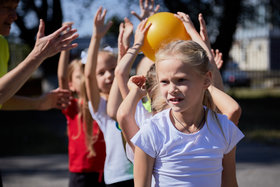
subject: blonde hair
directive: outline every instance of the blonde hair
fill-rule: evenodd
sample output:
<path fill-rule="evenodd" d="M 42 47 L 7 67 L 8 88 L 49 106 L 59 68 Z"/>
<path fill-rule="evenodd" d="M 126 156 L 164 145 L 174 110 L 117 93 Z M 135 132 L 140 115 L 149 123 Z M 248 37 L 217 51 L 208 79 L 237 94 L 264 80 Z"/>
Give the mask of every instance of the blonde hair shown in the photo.
<path fill-rule="evenodd" d="M 156 59 L 155 64 L 159 63 L 161 61 L 166 60 L 171 58 L 175 58 L 180 61 L 189 65 L 194 68 L 194 69 L 198 74 L 203 75 L 210 71 L 211 65 L 210 67 L 210 62 L 206 52 L 199 44 L 193 41 L 189 40 L 185 41 L 186 40 L 177 40 L 163 46 L 156 54 Z M 214 112 L 215 108 L 216 108 L 210 93 L 206 88 L 204 95 L 203 101 L 203 105 L 207 106 L 205 117 L 206 125 L 207 123 L 207 115 L 209 111 L 209 107 L 211 110 L 211 115 L 213 116 L 217 123 L 223 134 L 224 136 L 224 133 L 222 129 L 220 121 L 218 119 L 217 114 L 218 113 Z"/>
<path fill-rule="evenodd" d="M 166 102 L 165 100 L 160 94 L 158 87 L 158 81 L 156 75 L 156 68 L 155 64 L 152 64 L 150 68 L 147 72 L 146 79 L 146 84 L 145 82 L 146 89 L 148 93 L 148 98 L 150 99 L 151 103 L 151 108 L 153 113 L 157 113 L 169 107 Z"/>
<path fill-rule="evenodd" d="M 101 55 L 105 54 L 110 55 L 108 56 L 113 57 L 117 62 L 117 54 L 116 54 L 112 51 L 104 49 L 100 49 L 98 53 L 98 58 L 100 54 Z"/>
<path fill-rule="evenodd" d="M 93 146 L 96 141 L 97 141 L 100 131 L 100 130 L 95 134 L 93 134 L 93 120 L 90 113 L 88 105 L 88 98 L 86 92 L 85 79 L 84 75 L 83 77 L 82 75 L 80 87 L 81 86 L 79 95 L 75 95 L 78 97 L 78 126 L 78 134 L 74 136 L 73 136 L 69 138 L 78 139 L 81 134 L 81 130 L 83 130 L 85 135 L 85 140 L 86 146 L 89 152 L 87 157 L 91 157 L 96 156 L 96 153 Z M 84 74 L 84 66 L 81 62 L 81 59 L 75 59 L 73 60 L 72 60 L 68 67 L 68 78 L 69 82 L 72 81 L 72 75 L 75 69 L 79 68 L 82 73 L 83 76 Z"/>

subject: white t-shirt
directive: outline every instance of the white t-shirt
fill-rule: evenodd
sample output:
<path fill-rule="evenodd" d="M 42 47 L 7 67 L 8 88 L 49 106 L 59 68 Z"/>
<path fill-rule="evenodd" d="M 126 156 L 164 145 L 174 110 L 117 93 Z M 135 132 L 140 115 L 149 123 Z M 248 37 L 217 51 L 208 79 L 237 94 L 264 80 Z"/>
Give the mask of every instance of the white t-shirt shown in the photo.
<path fill-rule="evenodd" d="M 108 116 L 106 110 L 107 102 L 101 97 L 98 111 L 94 114 L 91 102 L 88 103 L 90 112 L 94 120 L 96 120 L 100 128 L 103 133 L 106 145 L 106 156 L 104 170 L 104 179 L 106 184 L 111 184 L 128 180 L 133 179 L 133 166 L 129 160 L 127 159 L 123 144 L 122 136 L 120 130 L 117 129 L 116 125 L 116 121 L 112 119 Z"/>
<path fill-rule="evenodd" d="M 139 127 L 140 128 L 144 125 L 144 121 L 151 118 L 152 117 L 152 113 L 147 111 L 143 105 L 142 100 L 140 100 L 137 105 L 136 107 L 135 116 L 136 123 Z M 134 153 L 132 149 L 128 143 L 126 143 L 126 154 L 128 159 L 132 162 L 134 162 Z"/>
<path fill-rule="evenodd" d="M 134 144 L 142 149 L 146 153 L 155 159 L 155 162 L 153 170 L 153 175 L 155 179 L 156 186 L 167 187 L 173 186 L 180 187 L 200 187 L 204 186 L 211 187 L 216 187 L 221 186 L 222 163 L 223 155 L 229 153 L 244 136 L 242 133 L 225 115 L 217 114 L 219 120 L 223 130 L 224 136 L 216 121 L 209 110 L 207 117 L 207 121 L 199 132 L 191 134 L 186 134 L 179 131 L 175 128 L 170 119 L 170 109 L 166 109 L 145 122 L 145 124 L 131 140 Z"/>

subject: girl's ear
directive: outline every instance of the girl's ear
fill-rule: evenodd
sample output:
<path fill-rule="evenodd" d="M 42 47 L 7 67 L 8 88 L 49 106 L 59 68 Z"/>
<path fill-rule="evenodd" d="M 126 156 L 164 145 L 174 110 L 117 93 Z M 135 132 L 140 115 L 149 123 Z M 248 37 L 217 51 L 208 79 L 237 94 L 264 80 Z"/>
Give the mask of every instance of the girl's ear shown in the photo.
<path fill-rule="evenodd" d="M 205 75 L 204 85 L 206 89 L 212 84 L 212 72 L 210 71 L 208 71 Z"/>

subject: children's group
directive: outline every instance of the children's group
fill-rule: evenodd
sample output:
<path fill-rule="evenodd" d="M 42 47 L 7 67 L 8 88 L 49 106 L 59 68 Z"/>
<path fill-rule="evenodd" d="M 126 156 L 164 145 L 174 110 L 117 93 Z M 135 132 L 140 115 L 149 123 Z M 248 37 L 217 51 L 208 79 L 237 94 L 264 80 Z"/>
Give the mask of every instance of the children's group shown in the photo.
<path fill-rule="evenodd" d="M 73 42 L 78 37 L 77 30 L 72 28 L 74 22 L 66 22 L 55 32 L 46 36 L 44 21 L 40 20 L 35 46 L 29 55 L 15 68 L 8 72 L 7 68 L 8 60 L 10 55 L 7 40 L 3 37 L 9 35 L 12 23 L 17 19 L 16 9 L 20 0 L 0 0 L 0 98 L 1 110 L 47 110 L 53 108 L 57 108 L 61 110 L 67 120 L 68 151 L 69 161 L 69 187 L 103 186 L 114 187 L 129 186 L 144 187 L 153 186 L 200 187 L 237 186 L 235 159 L 236 145 L 245 136 L 238 128 L 238 122 L 241 115 L 241 109 L 238 103 L 230 96 L 223 91 L 223 81 L 219 70 L 223 64 L 222 55 L 218 49 L 212 49 L 207 33 L 206 24 L 202 14 L 197 15 L 201 31 L 197 31 L 187 13 L 178 12 L 173 16 L 182 22 L 187 33 L 192 40 L 175 40 L 168 43 L 163 43 L 155 53 L 154 62 L 141 54 L 141 48 L 144 43 L 145 36 L 153 24 L 147 21 L 149 17 L 159 12 L 160 6 L 155 4 L 153 0 L 139 0 L 140 13 L 130 12 L 141 21 L 135 29 L 131 21 L 125 17 L 119 27 L 117 55 L 110 47 L 102 48 L 102 40 L 112 25 L 112 21 L 105 22 L 107 10 L 100 6 L 96 12 L 92 25 L 92 35 L 88 48 L 83 50 L 81 57 L 71 58 L 71 52 L 78 44 Z M 45 59 L 60 52 L 57 73 L 59 87 L 37 98 L 22 97 L 15 94 Z M 143 56 L 136 66 L 134 74 L 132 70 L 139 56 Z"/>

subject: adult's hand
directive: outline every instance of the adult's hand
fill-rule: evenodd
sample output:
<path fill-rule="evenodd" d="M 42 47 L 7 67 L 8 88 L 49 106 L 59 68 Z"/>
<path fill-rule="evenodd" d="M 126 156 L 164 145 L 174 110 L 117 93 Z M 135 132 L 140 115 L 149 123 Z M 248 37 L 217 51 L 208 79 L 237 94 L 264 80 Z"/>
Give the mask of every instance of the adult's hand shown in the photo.
<path fill-rule="evenodd" d="M 45 36 L 45 25 L 43 20 L 41 18 L 40 22 L 39 29 L 37 34 L 35 46 L 31 53 L 32 56 L 33 54 L 35 58 L 42 61 L 49 57 L 53 56 L 54 55 L 63 50 L 69 50 L 78 46 L 77 42 L 73 44 L 71 42 L 78 37 L 77 30 L 75 29 L 71 29 L 71 25 L 64 25 L 60 28 L 51 34 L 47 36 Z M 67 32 L 63 32 L 67 30 L 69 31 Z"/>

